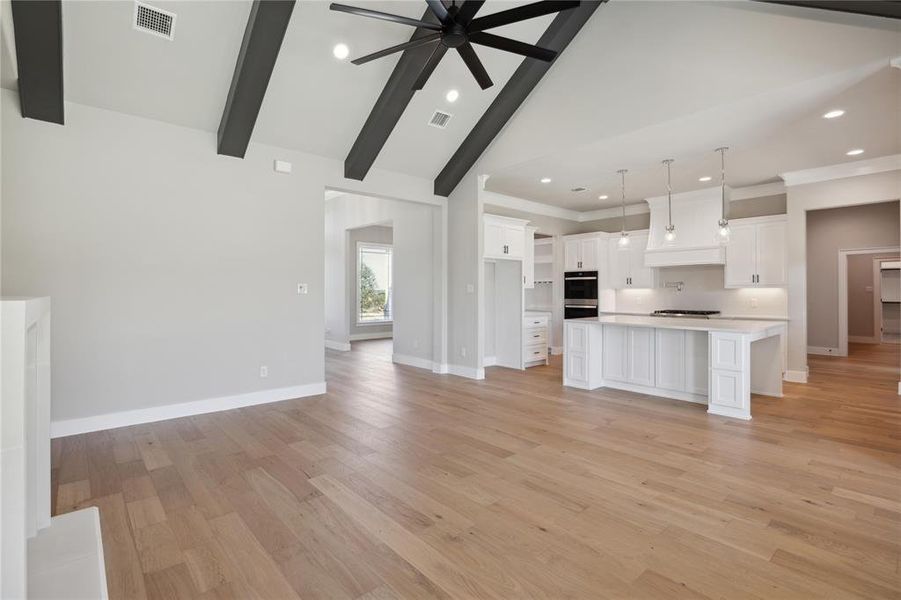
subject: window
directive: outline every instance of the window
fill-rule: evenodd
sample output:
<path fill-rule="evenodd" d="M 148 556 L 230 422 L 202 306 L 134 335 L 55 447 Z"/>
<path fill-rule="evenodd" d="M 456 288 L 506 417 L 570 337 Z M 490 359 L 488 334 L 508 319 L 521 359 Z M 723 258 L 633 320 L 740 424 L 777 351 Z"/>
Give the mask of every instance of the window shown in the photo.
<path fill-rule="evenodd" d="M 357 323 L 361 325 L 392 323 L 392 247 L 388 245 L 371 243 L 357 242 Z"/>

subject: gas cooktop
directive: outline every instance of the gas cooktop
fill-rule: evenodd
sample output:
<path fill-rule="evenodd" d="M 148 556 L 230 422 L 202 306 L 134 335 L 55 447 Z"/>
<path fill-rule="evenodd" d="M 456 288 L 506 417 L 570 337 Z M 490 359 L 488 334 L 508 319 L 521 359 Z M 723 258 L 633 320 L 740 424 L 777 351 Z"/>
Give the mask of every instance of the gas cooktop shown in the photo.
<path fill-rule="evenodd" d="M 650 316 L 680 317 L 709 318 L 712 316 L 720 314 L 720 311 L 704 310 L 667 309 L 663 310 L 655 310 Z"/>

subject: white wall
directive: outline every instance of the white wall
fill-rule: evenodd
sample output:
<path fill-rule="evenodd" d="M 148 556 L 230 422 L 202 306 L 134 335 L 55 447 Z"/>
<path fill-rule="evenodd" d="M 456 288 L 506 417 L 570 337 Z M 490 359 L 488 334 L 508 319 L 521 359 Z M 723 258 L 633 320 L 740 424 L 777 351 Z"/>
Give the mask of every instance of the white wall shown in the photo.
<path fill-rule="evenodd" d="M 807 212 L 813 210 L 884 202 L 898 199 L 901 195 L 901 171 L 886 172 L 848 177 L 813 183 L 791 185 L 787 186 L 788 242 L 788 264 L 789 286 L 788 291 L 789 329 L 788 378 L 799 381 L 807 381 L 807 342 L 808 338 L 807 309 Z"/>
<path fill-rule="evenodd" d="M 348 282 L 353 282 L 352 266 L 356 263 L 347 256 L 353 252 L 348 241 L 347 230 L 391 221 L 393 230 L 394 319 L 393 330 L 395 355 L 418 358 L 428 362 L 432 368 L 434 348 L 433 342 L 440 324 L 434 301 L 434 278 L 443 276 L 433 268 L 435 255 L 441 253 L 442 235 L 434 230 L 434 216 L 440 207 L 427 204 L 351 194 L 344 194 L 325 201 L 326 256 L 325 261 L 326 295 L 325 307 L 327 339 L 340 343 L 349 342 L 351 309 L 354 301 Z"/>
<path fill-rule="evenodd" d="M 2 292 L 7 295 L 51 296 L 53 304 L 53 421 L 58 421 L 287 388 L 288 392 L 323 382 L 324 292 L 324 190 L 328 187 L 442 205 L 445 201 L 433 195 L 431 181 L 373 169 L 364 183 L 344 179 L 342 162 L 252 143 L 244 160 L 216 155 L 216 135 L 67 102 L 67 124 L 62 126 L 21 118 L 15 93 L 2 90 Z M 272 161 L 277 158 L 294 162 L 293 174 L 275 174 Z M 297 282 L 309 283 L 309 295 L 296 295 Z M 260 364 L 269 366 L 269 378 L 259 378 Z"/>
<path fill-rule="evenodd" d="M 463 179 L 449 197 L 447 205 L 448 221 L 447 249 L 448 263 L 448 330 L 447 360 L 450 372 L 474 378 L 484 378 L 482 366 L 483 339 L 482 322 L 484 295 L 484 265 L 482 259 L 482 204 L 475 166 Z"/>
<path fill-rule="evenodd" d="M 392 323 L 358 325 L 356 320 L 359 301 L 356 276 L 357 260 L 357 244 L 361 242 L 367 242 L 388 245 L 393 245 L 393 230 L 391 226 L 373 225 L 347 231 L 346 266 L 345 264 L 346 278 L 345 288 L 347 297 L 349 332 L 351 338 L 361 335 L 367 336 L 382 335 L 386 337 L 391 337 Z M 326 307 L 330 300 L 326 295 Z M 328 205 L 325 211 L 328 215 Z M 325 232 L 327 238 L 330 232 Z"/>

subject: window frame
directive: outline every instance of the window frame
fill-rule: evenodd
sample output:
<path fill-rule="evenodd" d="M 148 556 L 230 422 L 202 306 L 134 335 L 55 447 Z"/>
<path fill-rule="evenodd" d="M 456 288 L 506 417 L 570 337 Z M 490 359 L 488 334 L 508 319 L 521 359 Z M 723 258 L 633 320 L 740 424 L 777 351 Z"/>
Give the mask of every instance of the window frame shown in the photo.
<path fill-rule="evenodd" d="M 355 321 L 357 327 L 393 325 L 393 244 L 371 242 L 357 241 L 356 244 L 355 297 Z M 389 256 L 389 288 L 387 291 L 387 298 L 391 319 L 371 320 L 361 321 L 361 280 L 362 252 L 364 248 L 376 248 L 386 250 Z"/>

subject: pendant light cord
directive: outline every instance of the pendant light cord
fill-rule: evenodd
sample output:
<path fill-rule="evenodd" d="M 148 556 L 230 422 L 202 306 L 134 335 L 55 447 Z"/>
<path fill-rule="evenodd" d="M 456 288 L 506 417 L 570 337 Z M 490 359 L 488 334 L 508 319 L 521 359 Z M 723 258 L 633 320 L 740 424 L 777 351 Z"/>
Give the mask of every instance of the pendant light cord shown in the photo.
<path fill-rule="evenodd" d="M 671 163 L 674 162 L 674 159 L 667 159 L 661 162 L 667 166 L 667 186 L 668 208 L 668 230 L 673 229 L 672 218 L 672 209 L 671 198 L 672 194 L 671 177 Z"/>
<path fill-rule="evenodd" d="M 625 208 L 625 174 L 629 171 L 625 169 L 622 169 L 617 172 L 621 175 L 621 191 L 622 195 L 621 197 L 622 219 L 622 234 L 625 234 L 625 221 L 626 217 Z"/>
<path fill-rule="evenodd" d="M 725 151 L 729 149 L 728 147 L 720 147 L 716 149 L 721 155 L 721 192 L 722 214 L 722 220 L 727 222 L 727 209 L 725 193 L 725 164 L 724 160 Z"/>

